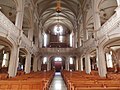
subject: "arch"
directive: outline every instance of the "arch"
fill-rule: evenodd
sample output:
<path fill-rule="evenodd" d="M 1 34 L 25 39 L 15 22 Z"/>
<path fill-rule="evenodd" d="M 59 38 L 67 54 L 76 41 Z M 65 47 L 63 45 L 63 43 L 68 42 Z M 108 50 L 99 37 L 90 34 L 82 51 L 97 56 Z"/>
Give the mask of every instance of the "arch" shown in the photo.
<path fill-rule="evenodd" d="M 53 65 L 52 69 L 55 69 L 57 73 L 58 72 L 61 70 L 65 69 L 65 57 L 63 56 L 58 56 L 60 55 L 56 56 L 51 56 L 49 59 L 51 62 L 52 67 Z M 61 59 L 59 62 L 60 57 Z M 55 60 L 56 58 L 56 62 Z M 62 60 L 62 61 L 61 62 L 61 60 Z"/>
<path fill-rule="evenodd" d="M 0 36 L 0 43 L 1 45 L 4 45 L 4 48 L 3 49 L 5 51 L 4 55 L 6 55 L 6 58 L 5 61 L 3 61 L 4 62 L 4 64 L 2 63 L 5 67 L 4 69 L 5 69 L 5 73 L 9 73 L 10 76 L 12 76 L 13 73 L 12 72 L 14 72 L 15 75 L 15 71 L 14 70 L 15 70 L 15 66 L 14 69 L 11 66 L 14 66 L 12 65 L 14 62 L 13 57 L 16 61 L 18 60 L 16 60 L 17 57 L 16 57 L 16 55 L 14 55 L 15 53 L 13 53 L 15 49 L 16 50 L 16 47 L 18 46 L 17 43 L 12 38 L 9 37 L 8 38 L 4 37 L 4 35 L 3 36 Z M 10 70 L 11 67 L 13 71 L 12 72 Z M 6 61 L 6 60 L 8 60 Z M 17 52 L 16 53 L 17 53 Z M 4 60 L 4 59 L 3 59 Z"/>
<path fill-rule="evenodd" d="M 113 37 L 108 40 L 105 40 L 107 41 L 103 44 L 104 50 L 104 52 L 106 52 L 106 57 L 107 65 L 111 65 L 111 67 L 108 66 L 107 69 L 108 72 L 114 72 L 119 73 L 120 71 L 120 65 L 119 61 L 120 57 L 119 58 L 120 50 L 120 37 L 118 36 L 114 37 Z M 108 54 L 109 56 L 110 54 L 112 59 L 109 60 L 108 56 L 107 58 Z"/>
<path fill-rule="evenodd" d="M 16 0 L 3 0 L 5 1 L 1 0 L 0 3 L 1 8 L 1 12 L 8 18 L 9 18 L 10 21 L 14 23 L 15 23 L 16 12 L 16 8 L 17 4 L 16 5 Z"/>
<path fill-rule="evenodd" d="M 115 34 L 117 35 L 112 35 L 108 38 L 106 38 L 100 43 L 103 47 L 105 49 L 107 47 L 114 46 L 118 44 L 120 44 L 119 42 L 120 40 L 120 36 L 119 38 L 120 34 Z"/>
<path fill-rule="evenodd" d="M 20 52 L 21 52 L 26 55 L 28 54 L 28 50 L 25 48 L 20 48 Z"/>
<path fill-rule="evenodd" d="M 20 48 L 19 51 L 19 57 L 17 71 L 19 71 L 17 72 L 22 71 L 26 73 L 29 73 L 31 71 L 31 55 L 28 49 L 26 48 Z M 28 62 L 30 63 L 30 67 L 29 67 Z M 28 71 L 28 67 L 30 70 L 30 71 Z M 28 61 L 28 60 L 29 60 L 30 61 Z"/>
<path fill-rule="evenodd" d="M 12 38 L 8 37 L 7 36 L 7 39 L 5 35 L 0 35 L 0 43 L 2 43 L 7 46 L 11 49 L 17 46 L 17 44 Z"/>

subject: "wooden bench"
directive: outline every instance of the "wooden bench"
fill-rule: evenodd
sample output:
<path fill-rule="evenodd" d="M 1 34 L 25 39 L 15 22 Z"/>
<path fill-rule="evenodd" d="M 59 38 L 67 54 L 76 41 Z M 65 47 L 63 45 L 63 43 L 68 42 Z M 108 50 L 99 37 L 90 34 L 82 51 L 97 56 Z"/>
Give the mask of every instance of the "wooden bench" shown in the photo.
<path fill-rule="evenodd" d="M 43 80 L 42 79 L 40 80 L 36 80 L 38 81 L 32 80 L 26 80 L 12 81 L 14 80 L 9 81 L 5 80 L 7 81 L 0 81 L 0 90 L 43 90 L 44 86 L 43 85 Z"/>
<path fill-rule="evenodd" d="M 6 73 L 1 73 L 0 76 L 0 80 L 4 80 L 8 78 L 8 74 Z"/>
<path fill-rule="evenodd" d="M 67 86 L 68 90 L 105 90 L 103 89 L 108 90 L 120 90 L 120 81 L 119 76 L 117 80 L 116 78 L 115 80 L 111 78 L 103 78 L 99 77 L 99 75 L 95 72 L 93 72 L 90 74 L 89 75 L 84 73 L 85 72 L 80 72 L 76 71 L 71 73 L 72 72 L 66 71 L 62 71 L 62 75 L 65 82 Z"/>
<path fill-rule="evenodd" d="M 54 75 L 54 71 L 49 71 L 45 73 L 43 72 L 34 72 L 33 74 L 33 72 L 29 74 L 26 74 L 14 77 L 15 78 L 10 78 L 6 80 L 0 80 L 0 90 L 47 90 L 49 86 Z"/>

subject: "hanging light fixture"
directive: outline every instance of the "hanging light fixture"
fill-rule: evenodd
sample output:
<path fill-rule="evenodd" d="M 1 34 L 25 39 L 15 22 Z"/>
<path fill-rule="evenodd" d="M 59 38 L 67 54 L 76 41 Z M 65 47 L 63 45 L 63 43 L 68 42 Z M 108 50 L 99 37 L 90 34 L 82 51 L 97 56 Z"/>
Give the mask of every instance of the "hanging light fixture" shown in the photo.
<path fill-rule="evenodd" d="M 59 17 L 61 10 L 61 0 L 57 0 L 56 5 L 56 10 L 57 14 L 56 15 L 58 19 L 57 20 L 57 24 L 54 29 L 55 34 L 59 36 L 61 32 L 60 24 L 59 20 L 60 22 Z"/>
<path fill-rule="evenodd" d="M 57 29 L 58 33 L 60 30 L 59 25 L 60 27 L 59 22 L 59 16 L 58 18 Z"/>
<path fill-rule="evenodd" d="M 57 14 L 58 18 L 57 29 L 57 30 L 58 34 L 60 30 L 59 25 L 59 14 L 61 11 L 61 4 L 60 0 L 57 0 L 57 2 L 56 11 L 58 15 Z"/>
<path fill-rule="evenodd" d="M 57 0 L 56 12 L 59 13 L 61 12 L 61 4 L 60 0 Z"/>

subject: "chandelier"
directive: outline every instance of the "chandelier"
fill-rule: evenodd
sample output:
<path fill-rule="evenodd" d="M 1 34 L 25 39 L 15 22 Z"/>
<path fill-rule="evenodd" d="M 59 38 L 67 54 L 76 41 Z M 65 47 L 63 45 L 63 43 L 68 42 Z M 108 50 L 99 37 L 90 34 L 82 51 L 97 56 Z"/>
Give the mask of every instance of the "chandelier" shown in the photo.
<path fill-rule="evenodd" d="M 59 20 L 60 22 L 59 18 L 61 11 L 61 0 L 57 0 L 56 5 L 56 9 L 57 15 L 56 15 L 58 19 L 57 20 L 57 24 L 54 28 L 55 35 L 60 35 L 62 33 L 63 29 L 61 26 Z"/>
<path fill-rule="evenodd" d="M 56 12 L 59 13 L 61 12 L 61 4 L 60 0 L 57 0 Z"/>

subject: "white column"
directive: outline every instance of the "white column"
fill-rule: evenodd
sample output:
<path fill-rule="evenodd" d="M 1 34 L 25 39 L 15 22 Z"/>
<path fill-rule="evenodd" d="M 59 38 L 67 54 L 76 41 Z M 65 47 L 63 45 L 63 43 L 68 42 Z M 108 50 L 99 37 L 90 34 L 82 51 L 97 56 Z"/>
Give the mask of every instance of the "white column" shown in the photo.
<path fill-rule="evenodd" d="M 39 30 L 39 46 L 41 49 L 42 45 L 42 33 L 40 29 Z M 40 28 L 40 27 L 39 26 L 39 28 Z"/>
<path fill-rule="evenodd" d="M 78 44 L 77 42 L 77 47 L 80 47 L 81 45 L 81 35 L 80 30 L 81 32 L 80 26 L 80 22 L 79 24 L 77 20 L 77 31 L 76 32 L 77 36 L 77 40 Z"/>
<path fill-rule="evenodd" d="M 118 6 L 115 10 L 117 14 L 117 17 L 120 17 L 120 0 L 117 0 L 117 2 Z"/>
<path fill-rule="evenodd" d="M 49 68 L 50 65 L 49 66 L 50 63 L 50 62 L 47 58 L 47 71 L 51 70 L 50 69 L 50 66 Z"/>
<path fill-rule="evenodd" d="M 47 34 L 47 45 L 49 45 L 50 41 L 50 34 Z"/>
<path fill-rule="evenodd" d="M 51 59 L 49 62 L 49 70 L 51 70 Z"/>
<path fill-rule="evenodd" d="M 16 26 L 20 29 L 22 29 L 23 22 L 24 12 L 24 6 L 25 0 L 17 0 L 18 3 L 17 10 L 16 18 L 15 25 Z"/>
<path fill-rule="evenodd" d="M 85 70 L 87 74 L 90 74 L 91 71 L 91 67 L 90 56 L 89 54 L 86 54 L 85 59 Z"/>
<path fill-rule="evenodd" d="M 77 35 L 77 31 L 75 30 L 76 31 L 72 33 L 74 33 L 73 36 L 73 47 L 76 48 L 77 48 L 77 42 L 78 40 Z"/>
<path fill-rule="evenodd" d="M 70 58 L 68 58 L 67 61 L 67 69 L 69 72 L 70 68 L 70 61 L 69 63 L 70 59 L 69 61 Z"/>
<path fill-rule="evenodd" d="M 120 4 L 120 0 L 117 0 L 118 7 Z"/>
<path fill-rule="evenodd" d="M 32 42 L 33 40 L 33 28 L 32 28 L 28 30 L 28 37 Z"/>
<path fill-rule="evenodd" d="M 69 71 L 69 63 L 70 65 L 69 60 L 69 56 L 66 57 L 65 66 L 66 70 Z"/>
<path fill-rule="evenodd" d="M 70 64 L 68 60 L 67 65 L 67 69 L 69 72 L 70 68 Z"/>
<path fill-rule="evenodd" d="M 41 71 L 42 60 L 40 58 L 38 61 L 38 70 Z"/>
<path fill-rule="evenodd" d="M 65 70 L 67 70 L 67 60 L 65 60 Z"/>
<path fill-rule="evenodd" d="M 69 43 L 70 47 L 73 47 L 73 33 L 72 31 L 69 37 Z"/>
<path fill-rule="evenodd" d="M 98 48 L 96 48 L 96 63 L 98 69 Z"/>
<path fill-rule="evenodd" d="M 75 61 L 76 64 L 75 66 L 76 68 L 77 71 L 78 69 L 79 62 L 78 64 L 79 59 L 80 58 L 76 57 L 76 63 Z"/>
<path fill-rule="evenodd" d="M 35 56 L 33 60 L 33 71 L 36 72 L 37 70 L 38 64 L 37 66 L 38 60 L 36 56 Z"/>
<path fill-rule="evenodd" d="M 79 47 L 82 46 L 82 37 L 79 37 L 78 44 Z"/>
<path fill-rule="evenodd" d="M 39 42 L 38 44 L 39 41 L 38 34 L 38 31 L 35 36 L 35 45 L 38 47 Z"/>
<path fill-rule="evenodd" d="M 9 77 L 15 77 L 17 72 L 17 70 L 19 59 L 19 47 L 15 46 L 14 46 L 11 51 L 11 53 L 10 58 L 8 71 Z"/>
<path fill-rule="evenodd" d="M 98 3 L 97 0 L 92 0 L 93 12 L 94 26 L 95 31 L 98 30 L 101 26 L 100 16 L 98 7 Z M 96 63 L 98 67 L 98 50 L 97 45 L 98 47 L 98 41 L 96 41 Z M 95 38 L 97 38 L 97 34 L 100 34 L 96 32 L 97 33 L 93 33 L 95 34 Z"/>
<path fill-rule="evenodd" d="M 99 46 L 98 49 L 98 71 L 100 76 L 102 77 L 106 77 L 107 72 L 106 68 L 105 55 L 104 51 L 102 46 Z"/>
<path fill-rule="evenodd" d="M 94 29 L 97 30 L 101 27 L 101 23 L 99 11 L 98 6 L 98 1 L 96 0 L 92 0 L 93 11 L 93 15 L 94 25 Z M 97 31 L 95 34 L 95 38 L 97 38 Z"/>
<path fill-rule="evenodd" d="M 101 26 L 101 24 L 99 12 L 95 12 L 94 15 L 94 24 L 95 30 L 98 30 Z"/>
<path fill-rule="evenodd" d="M 78 42 L 77 33 L 78 33 L 75 29 L 74 36 L 74 47 L 77 48 L 77 40 Z"/>
<path fill-rule="evenodd" d="M 35 25 L 34 27 L 35 23 L 34 22 L 35 19 L 33 14 L 30 20 L 30 27 L 28 31 L 28 38 L 32 41 L 33 41 L 33 37 Z M 32 9 L 31 13 L 34 13 Z M 30 6 L 30 8 L 31 8 L 31 7 Z"/>
<path fill-rule="evenodd" d="M 79 70 L 82 71 L 83 71 L 83 58 L 81 57 L 79 61 Z"/>
<path fill-rule="evenodd" d="M 31 55 L 28 51 L 27 57 L 26 55 L 25 66 L 25 73 L 30 73 L 31 69 Z"/>
<path fill-rule="evenodd" d="M 85 11 L 82 13 L 84 14 L 83 17 L 83 40 L 86 41 L 87 40 L 87 36 L 86 23 L 86 18 L 87 12 Z"/>

